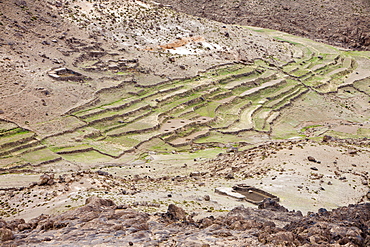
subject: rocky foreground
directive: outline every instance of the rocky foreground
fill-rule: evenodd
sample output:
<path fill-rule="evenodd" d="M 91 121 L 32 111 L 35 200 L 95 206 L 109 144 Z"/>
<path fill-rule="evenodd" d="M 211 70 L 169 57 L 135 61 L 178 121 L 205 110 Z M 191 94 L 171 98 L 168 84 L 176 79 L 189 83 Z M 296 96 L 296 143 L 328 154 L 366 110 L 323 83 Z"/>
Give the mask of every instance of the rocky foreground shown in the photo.
<path fill-rule="evenodd" d="M 166 213 L 149 214 L 136 211 L 125 205 L 116 205 L 112 200 L 95 197 L 89 197 L 84 206 L 54 216 L 42 215 L 26 222 L 22 219 L 7 221 L 0 219 L 0 237 L 2 246 L 92 246 L 233 246 L 370 246 L 370 203 L 357 204 L 339 208 L 332 211 L 321 209 L 316 213 L 309 213 L 304 217 L 300 211 L 289 211 L 275 202 L 267 199 L 257 209 L 240 207 L 236 207 L 225 215 L 216 218 L 212 216 L 194 221 L 191 214 L 187 214 L 183 209 L 172 204 L 168 208 Z"/>

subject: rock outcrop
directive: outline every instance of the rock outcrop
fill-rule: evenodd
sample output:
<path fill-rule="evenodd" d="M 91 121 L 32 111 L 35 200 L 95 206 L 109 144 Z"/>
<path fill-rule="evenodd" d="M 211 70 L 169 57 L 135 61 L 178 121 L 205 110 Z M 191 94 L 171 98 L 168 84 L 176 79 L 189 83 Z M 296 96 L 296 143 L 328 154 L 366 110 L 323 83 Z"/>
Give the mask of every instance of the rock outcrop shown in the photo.
<path fill-rule="evenodd" d="M 79 208 L 71 210 L 56 216 L 42 215 L 27 222 L 22 219 L 8 221 L 0 220 L 0 236 L 2 246 L 26 246 L 33 245 L 42 246 L 71 245 L 76 246 L 97 245 L 112 246 L 116 245 L 129 246 L 241 246 L 246 244 L 250 246 L 337 246 L 341 245 L 352 246 L 370 246 L 370 203 L 351 205 L 330 211 L 321 208 L 317 213 L 311 213 L 306 216 L 302 216 L 301 212 L 289 211 L 275 202 L 266 200 L 259 209 L 236 207 L 224 216 L 216 217 L 211 216 L 195 221 L 187 220 L 187 213 L 181 208 L 173 204 L 169 205 L 167 213 L 152 215 L 136 211 L 123 206 L 117 206 L 112 200 L 95 197 L 86 199 L 86 204 Z"/>

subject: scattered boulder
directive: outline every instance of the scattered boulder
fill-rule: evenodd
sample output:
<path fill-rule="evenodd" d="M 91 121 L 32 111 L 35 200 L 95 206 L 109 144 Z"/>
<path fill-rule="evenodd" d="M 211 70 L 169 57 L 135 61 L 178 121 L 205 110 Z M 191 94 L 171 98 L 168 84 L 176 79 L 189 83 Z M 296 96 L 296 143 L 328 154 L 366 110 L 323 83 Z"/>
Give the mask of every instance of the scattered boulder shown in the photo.
<path fill-rule="evenodd" d="M 323 143 L 324 142 L 336 141 L 337 139 L 334 137 L 328 135 L 324 135 L 323 139 Z"/>
<path fill-rule="evenodd" d="M 13 240 L 15 238 L 13 233 L 10 229 L 4 228 L 0 228 L 0 240 L 3 241 Z"/>
<path fill-rule="evenodd" d="M 95 207 L 93 208 L 106 207 L 113 207 L 117 205 L 111 200 L 109 199 L 103 199 L 96 196 L 92 196 L 92 197 L 86 199 L 85 204 L 86 206 Z"/>
<path fill-rule="evenodd" d="M 230 147 L 227 151 L 227 153 L 234 153 L 238 152 L 238 148 L 236 147 Z"/>
<path fill-rule="evenodd" d="M 313 162 L 315 162 L 316 164 L 317 160 L 312 156 L 309 156 L 307 157 L 308 161 Z"/>
<path fill-rule="evenodd" d="M 173 221 L 185 220 L 186 218 L 186 213 L 182 208 L 175 206 L 177 205 L 171 204 L 170 204 L 166 213 L 165 212 L 165 217 L 166 217 Z"/>
<path fill-rule="evenodd" d="M 328 215 L 329 214 L 327 210 L 325 208 L 322 208 L 318 209 L 318 214 L 321 215 Z"/>
<path fill-rule="evenodd" d="M 24 224 L 19 224 L 17 228 L 18 228 L 19 231 L 23 231 L 27 229 L 31 229 L 32 227 L 32 225 L 28 223 L 22 223 Z"/>
<path fill-rule="evenodd" d="M 175 62 L 175 57 L 169 57 L 169 61 L 171 62 Z"/>
<path fill-rule="evenodd" d="M 98 175 L 105 176 L 109 176 L 110 174 L 108 172 L 99 170 L 96 172 Z"/>
<path fill-rule="evenodd" d="M 44 185 L 51 185 L 55 183 L 54 178 L 54 174 L 44 174 L 40 176 L 40 180 L 37 183 L 37 185 L 41 186 Z"/>
<path fill-rule="evenodd" d="M 0 228 L 5 228 L 7 225 L 6 221 L 0 218 Z"/>
<path fill-rule="evenodd" d="M 212 225 L 213 225 L 214 219 L 214 217 L 213 216 L 209 216 L 211 217 L 207 217 L 202 219 L 198 222 L 200 228 L 206 228 Z"/>
<path fill-rule="evenodd" d="M 274 200 L 270 198 L 267 198 L 263 200 L 258 206 L 259 209 L 268 209 L 273 211 L 288 212 L 288 209 L 287 209 L 279 204 L 279 203 Z"/>
<path fill-rule="evenodd" d="M 224 177 L 227 179 L 234 179 L 235 178 L 233 173 L 229 173 Z"/>
<path fill-rule="evenodd" d="M 296 235 L 291 232 L 280 231 L 280 232 L 273 234 L 269 235 L 265 240 L 266 243 L 271 243 L 277 246 L 298 246 L 296 245 L 300 243 L 296 240 Z"/>
<path fill-rule="evenodd" d="M 13 231 L 17 229 L 20 224 L 24 224 L 25 223 L 24 219 L 16 219 L 12 220 L 8 222 L 7 223 L 7 228 L 11 229 Z"/>
<path fill-rule="evenodd" d="M 27 2 L 24 0 L 15 0 L 14 3 L 16 5 L 20 7 L 27 7 Z"/>

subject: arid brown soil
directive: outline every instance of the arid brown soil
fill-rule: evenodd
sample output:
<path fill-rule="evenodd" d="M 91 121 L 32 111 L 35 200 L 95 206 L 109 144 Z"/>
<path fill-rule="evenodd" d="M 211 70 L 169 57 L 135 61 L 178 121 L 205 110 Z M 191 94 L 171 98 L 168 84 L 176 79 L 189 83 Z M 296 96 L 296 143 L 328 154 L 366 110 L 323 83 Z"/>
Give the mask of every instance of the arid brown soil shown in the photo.
<path fill-rule="evenodd" d="M 327 0 L 322 1 L 288 0 L 266 0 L 262 1 L 258 0 L 247 1 L 241 0 L 232 1 L 224 0 L 205 1 L 187 0 L 175 1 L 177 0 L 158 0 L 158 2 L 172 6 L 177 10 L 190 14 L 226 23 L 261 27 L 278 30 L 320 41 L 333 45 L 340 46 L 352 49 L 366 50 L 370 50 L 370 1 L 366 0 L 356 0 L 352 1 L 340 0 L 331 1 Z"/>

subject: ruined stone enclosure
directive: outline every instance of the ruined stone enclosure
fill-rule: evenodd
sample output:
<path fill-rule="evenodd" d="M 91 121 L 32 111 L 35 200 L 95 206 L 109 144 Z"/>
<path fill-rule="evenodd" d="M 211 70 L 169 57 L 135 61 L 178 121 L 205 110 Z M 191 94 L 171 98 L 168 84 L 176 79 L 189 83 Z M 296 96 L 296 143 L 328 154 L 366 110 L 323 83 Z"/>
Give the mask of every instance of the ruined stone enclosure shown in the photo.
<path fill-rule="evenodd" d="M 67 68 L 63 68 L 63 67 L 61 68 L 55 68 L 48 72 L 48 75 L 52 78 L 56 80 L 65 81 L 82 81 L 85 79 L 87 79 L 87 77 L 83 75 L 82 74 Z"/>
<path fill-rule="evenodd" d="M 271 194 L 267 192 L 257 188 L 243 184 L 238 184 L 240 185 L 233 186 L 233 190 L 237 193 L 241 194 L 242 195 L 246 197 L 243 199 L 254 204 L 258 204 L 257 205 L 263 202 L 264 200 L 269 198 L 274 200 L 278 202 L 280 200 L 278 197 Z"/>

